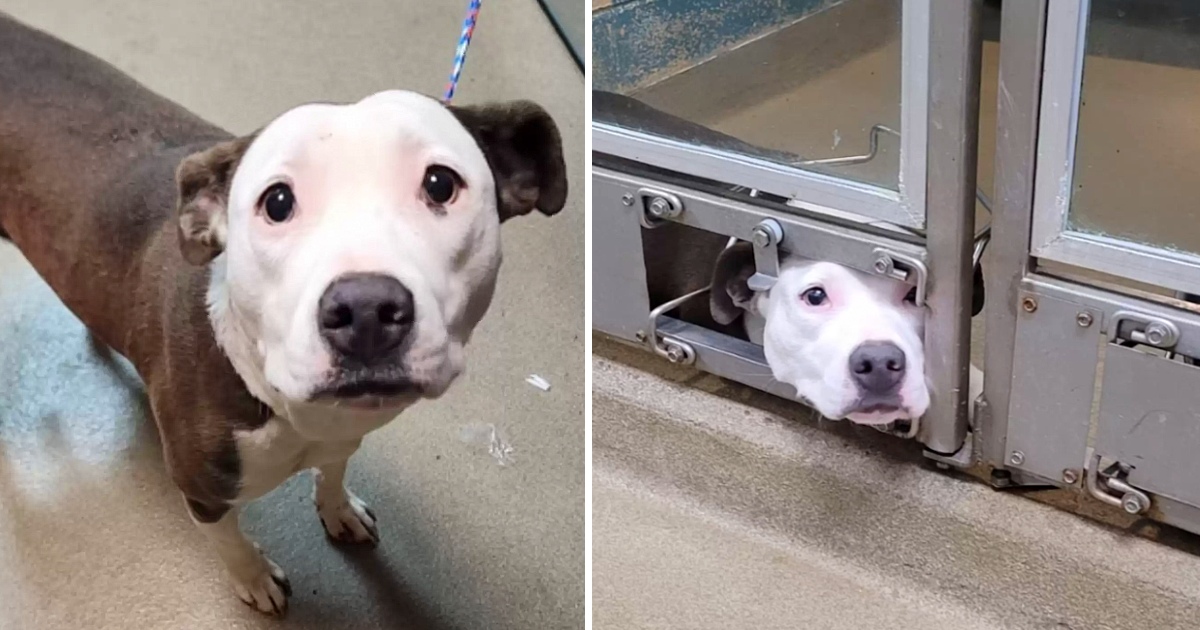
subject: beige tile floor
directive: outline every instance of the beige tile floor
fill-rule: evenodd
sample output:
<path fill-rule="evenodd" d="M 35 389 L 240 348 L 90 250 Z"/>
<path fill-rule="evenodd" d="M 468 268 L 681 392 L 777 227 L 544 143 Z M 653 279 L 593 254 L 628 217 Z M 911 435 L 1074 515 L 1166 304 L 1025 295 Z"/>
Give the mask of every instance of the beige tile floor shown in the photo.
<path fill-rule="evenodd" d="M 472 345 L 469 372 L 444 401 L 419 407 L 367 439 L 349 474 L 352 487 L 370 501 L 382 520 L 383 544 L 371 553 L 344 553 L 327 544 L 309 500 L 310 480 L 300 477 L 247 510 L 243 525 L 287 571 L 295 588 L 286 628 L 580 628 L 583 615 L 583 394 L 583 79 L 533 0 L 485 4 L 457 100 L 463 102 L 529 97 L 547 106 L 564 131 L 573 195 L 560 217 L 515 222 L 505 227 L 506 258 L 497 300 Z M 156 434 L 134 379 L 98 359 L 78 325 L 9 245 L 0 245 L 0 628 L 254 628 L 279 626 L 246 608 L 230 593 L 218 561 L 190 524 L 162 465 Z M 397 85 L 437 94 L 443 86 L 462 16 L 459 3 L 382 0 L 318 3 L 163 0 L 154 3 L 0 0 L 0 8 L 110 61 L 161 93 L 235 132 L 247 132 L 288 107 L 309 100 L 349 100 Z M 501 467 L 477 439 L 481 425 L 495 425 L 514 449 L 512 463 Z M 527 374 L 542 374 L 554 387 L 544 393 L 523 383 Z"/>

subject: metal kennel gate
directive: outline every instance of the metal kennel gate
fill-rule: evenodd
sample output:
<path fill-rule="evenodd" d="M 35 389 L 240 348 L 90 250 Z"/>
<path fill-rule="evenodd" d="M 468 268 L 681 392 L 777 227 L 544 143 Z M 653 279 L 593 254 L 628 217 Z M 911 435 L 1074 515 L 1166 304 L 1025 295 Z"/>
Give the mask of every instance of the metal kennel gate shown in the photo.
<path fill-rule="evenodd" d="M 1119 45 L 1124 2 L 1109 0 L 1097 9 L 1084 0 L 1029 0 L 999 4 L 950 0 L 793 1 L 777 20 L 781 27 L 705 57 L 674 76 L 644 72 L 650 86 L 597 81 L 593 107 L 593 327 L 663 356 L 792 399 L 794 392 L 772 379 L 759 346 L 676 317 L 671 311 L 693 292 L 652 304 L 642 241 L 648 231 L 675 224 L 754 242 L 758 281 L 769 283 L 781 250 L 898 278 L 917 287 L 928 308 L 927 376 L 936 395 L 922 422 L 896 431 L 923 444 L 929 457 L 954 466 L 991 465 L 997 484 L 1071 486 L 1124 510 L 1200 531 L 1200 433 L 1200 370 L 1188 357 L 1200 357 L 1200 309 L 1177 296 L 1200 292 L 1200 244 L 1174 238 L 1183 224 L 1160 229 L 1144 239 L 1127 215 L 1103 210 L 1105 195 L 1090 190 L 1107 184 L 1095 160 L 1076 160 L 1082 130 L 1087 152 L 1108 132 L 1079 104 L 1108 94 L 1084 81 L 1085 60 L 1164 55 L 1136 45 Z M 995 119 L 994 204 L 986 262 L 985 387 L 981 401 L 967 401 L 973 261 L 989 232 L 976 229 L 976 175 L 982 39 L 981 17 L 986 9 L 998 15 L 999 65 Z M 792 125 L 761 125 L 777 102 L 820 103 L 807 89 L 833 91 L 832 99 L 871 96 L 871 90 L 840 89 L 830 75 L 876 77 L 880 58 L 899 76 L 897 107 L 848 128 L 846 148 L 835 128 L 831 147 L 785 137 Z M 617 2 L 610 20 L 635 53 L 640 42 L 618 12 L 647 5 Z M 825 54 L 831 58 L 810 73 L 804 59 Z M 606 15 L 595 17 L 594 37 L 603 40 Z M 594 45 L 593 63 L 605 64 L 604 41 Z M 967 405 L 977 404 L 976 427 L 968 427 Z M 655 41 L 652 50 L 669 49 L 671 42 Z M 1102 34 L 1087 42 L 1093 23 Z M 798 73 L 805 82 L 783 84 Z"/>

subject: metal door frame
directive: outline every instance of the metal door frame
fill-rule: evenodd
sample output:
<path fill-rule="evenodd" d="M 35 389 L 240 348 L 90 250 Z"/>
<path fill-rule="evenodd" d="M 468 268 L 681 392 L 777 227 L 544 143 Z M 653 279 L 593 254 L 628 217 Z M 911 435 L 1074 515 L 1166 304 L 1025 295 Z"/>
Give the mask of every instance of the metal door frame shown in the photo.
<path fill-rule="evenodd" d="M 1185 289 L 1198 283 L 1200 270 L 1182 256 L 1144 256 L 1153 248 L 1066 231 L 1066 213 L 1070 202 L 1057 199 L 1070 187 L 1087 0 L 1030 0 L 1005 4 L 1002 20 L 991 255 L 984 272 L 991 295 L 986 320 L 984 396 L 978 421 L 977 447 L 981 462 L 1005 473 L 997 482 L 1094 490 L 1095 461 L 1101 390 L 1097 371 L 1116 329 L 1130 312 L 1171 321 L 1178 329 L 1177 352 L 1200 357 L 1200 308 L 1169 297 L 1147 294 L 1128 288 L 1056 277 L 1037 267 L 1040 261 L 1054 261 L 1166 287 Z M 1140 511 L 1164 522 L 1200 533 L 1200 507 L 1154 495 L 1152 508 Z M 1035 378 L 1025 378 L 1025 368 L 1040 361 L 1045 369 Z M 1061 387 L 1064 377 L 1075 384 L 1074 388 Z M 1021 329 L 1039 338 L 1017 336 Z M 1041 354 L 1029 349 L 1043 343 Z"/>
<path fill-rule="evenodd" d="M 875 247 L 890 248 L 928 266 L 928 323 L 925 341 L 927 376 L 936 394 L 916 436 L 937 458 L 956 457 L 955 464 L 970 465 L 967 418 L 972 254 L 974 239 L 979 77 L 982 44 L 979 27 L 982 0 L 905 0 L 902 51 L 915 57 L 902 60 L 903 80 L 920 84 L 902 90 L 903 137 L 912 145 L 903 147 L 901 172 L 909 186 L 921 181 L 917 194 L 907 193 L 908 208 L 923 208 L 928 227 L 924 247 L 866 231 L 841 227 L 821 220 L 820 209 L 840 211 L 912 225 L 912 216 L 897 193 L 825 175 L 681 143 L 593 122 L 593 152 L 693 176 L 745 186 L 792 199 L 814 214 L 769 211 L 749 200 L 735 201 L 630 173 L 620 173 L 601 167 L 593 167 L 593 327 L 637 344 L 650 315 L 641 247 L 641 210 L 628 200 L 647 186 L 676 196 L 687 209 L 674 219 L 745 240 L 759 219 L 770 216 L 785 230 L 784 241 L 825 242 L 817 251 L 824 259 L 875 272 Z M 662 317 L 657 327 L 691 343 L 699 367 L 790 398 L 785 388 L 768 377 L 745 377 L 749 372 L 765 373 L 761 347 Z"/>

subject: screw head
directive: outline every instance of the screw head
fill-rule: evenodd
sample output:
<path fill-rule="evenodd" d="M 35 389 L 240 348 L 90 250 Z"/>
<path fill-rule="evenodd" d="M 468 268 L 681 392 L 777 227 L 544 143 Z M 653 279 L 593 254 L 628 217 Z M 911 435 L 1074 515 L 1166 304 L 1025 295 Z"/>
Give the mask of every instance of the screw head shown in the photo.
<path fill-rule="evenodd" d="M 660 197 L 656 197 L 649 204 L 648 208 L 651 215 L 657 218 L 663 218 L 669 215 L 671 207 L 671 204 L 664 198 Z"/>
<path fill-rule="evenodd" d="M 1038 307 L 1038 303 L 1034 298 L 1030 297 L 1025 297 L 1022 301 L 1022 309 L 1028 313 L 1032 313 L 1036 311 Z"/>
<path fill-rule="evenodd" d="M 647 339 L 647 335 L 644 331 L 640 330 L 635 333 L 635 339 L 641 343 L 645 343 Z"/>
<path fill-rule="evenodd" d="M 760 226 L 757 226 L 752 230 L 751 235 L 753 244 L 760 247 L 767 247 L 771 245 L 772 237 L 766 230 Z"/>
<path fill-rule="evenodd" d="M 1077 482 L 1079 477 L 1077 471 L 1073 469 L 1064 469 L 1062 473 L 1062 479 L 1065 483 L 1073 485 Z"/>
<path fill-rule="evenodd" d="M 1144 333 L 1147 340 L 1151 343 L 1157 345 L 1164 342 L 1168 334 L 1162 325 L 1155 322 L 1148 324 Z"/>
<path fill-rule="evenodd" d="M 882 275 L 887 275 L 893 266 L 889 258 L 881 257 L 875 260 L 873 267 L 876 272 Z"/>
<path fill-rule="evenodd" d="M 1085 328 L 1090 327 L 1094 321 L 1093 316 L 1089 313 L 1085 312 L 1081 312 L 1077 314 L 1076 321 L 1079 326 Z"/>
<path fill-rule="evenodd" d="M 1131 494 L 1126 494 L 1122 500 L 1122 507 L 1128 514 L 1135 515 L 1143 511 L 1144 507 L 1139 497 Z"/>
<path fill-rule="evenodd" d="M 671 346 L 666 351 L 668 360 L 672 363 L 680 363 L 685 357 L 685 355 L 681 348 L 677 346 Z"/>
<path fill-rule="evenodd" d="M 1025 461 L 1025 457 L 1023 453 L 1019 451 L 1015 451 L 1010 455 L 1009 460 L 1010 464 L 1015 465 L 1021 465 Z"/>
<path fill-rule="evenodd" d="M 634 202 L 634 195 L 627 193 L 622 196 L 622 201 L 623 205 L 628 206 L 632 206 Z"/>

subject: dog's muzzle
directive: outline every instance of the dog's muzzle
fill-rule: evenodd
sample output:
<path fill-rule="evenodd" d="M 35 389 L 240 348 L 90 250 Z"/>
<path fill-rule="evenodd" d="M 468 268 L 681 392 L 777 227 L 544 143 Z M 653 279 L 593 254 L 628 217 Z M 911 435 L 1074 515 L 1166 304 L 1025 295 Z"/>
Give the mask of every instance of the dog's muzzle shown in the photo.
<path fill-rule="evenodd" d="M 318 302 L 318 330 L 333 355 L 334 370 L 329 381 L 316 393 L 316 397 L 349 398 L 392 398 L 408 394 L 421 394 L 421 388 L 407 373 L 403 366 L 403 357 L 415 323 L 415 306 L 412 294 L 397 278 L 377 273 L 354 273 L 339 277 L 328 286 Z"/>
<path fill-rule="evenodd" d="M 860 344 L 851 354 L 849 360 L 849 372 L 859 394 L 857 401 L 847 413 L 860 414 L 894 414 L 902 409 L 903 403 L 900 393 L 906 374 L 907 361 L 904 351 L 892 342 L 871 341 Z"/>

